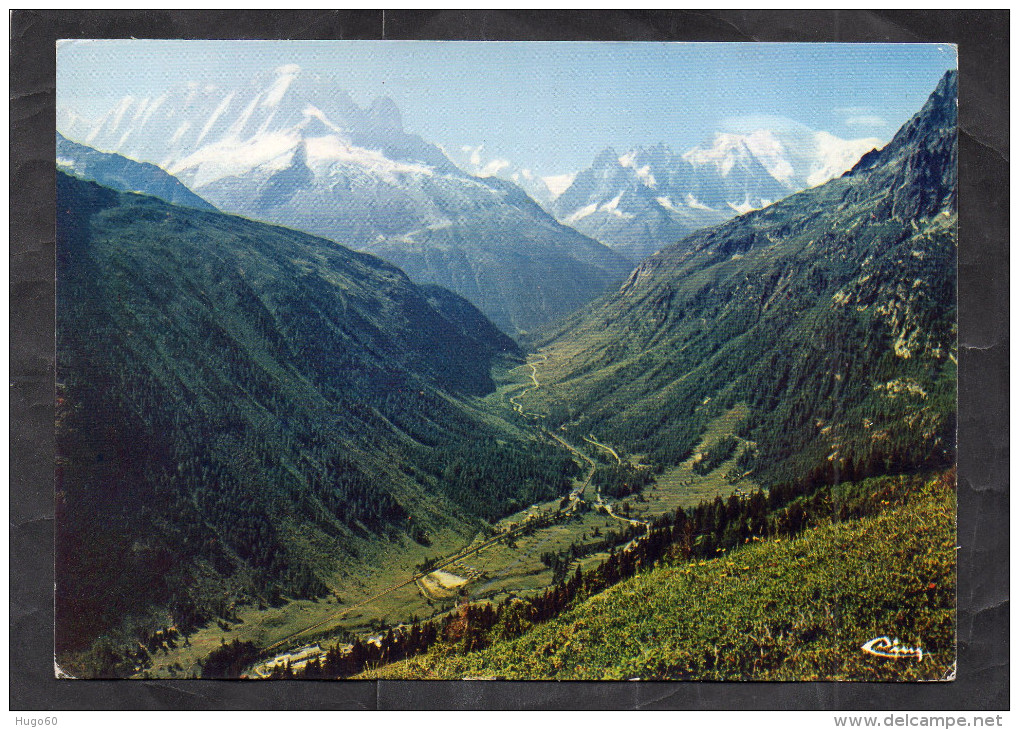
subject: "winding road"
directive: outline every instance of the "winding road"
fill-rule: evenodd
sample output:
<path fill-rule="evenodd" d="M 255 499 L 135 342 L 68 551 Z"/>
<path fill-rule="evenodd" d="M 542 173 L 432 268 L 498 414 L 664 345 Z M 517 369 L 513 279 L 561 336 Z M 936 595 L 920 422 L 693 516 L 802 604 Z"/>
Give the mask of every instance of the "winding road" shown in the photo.
<path fill-rule="evenodd" d="M 584 441 L 592 444 L 610 453 L 616 460 L 620 466 L 622 463 L 621 459 L 615 450 L 608 446 L 600 443 L 592 438 L 594 437 L 590 433 L 588 437 L 584 437 Z"/>
<path fill-rule="evenodd" d="M 528 362 L 512 370 L 514 370 L 520 367 L 529 366 L 532 371 L 530 376 L 533 384 L 516 395 L 509 398 L 509 401 L 515 410 L 522 415 L 526 415 L 538 417 L 542 417 L 542 414 L 529 413 L 525 412 L 522 405 L 517 402 L 517 399 L 538 388 L 540 384 L 537 378 L 537 365 L 546 363 L 548 359 L 547 355 L 543 353 L 538 353 L 543 359 L 539 362 Z"/>
<path fill-rule="evenodd" d="M 596 469 L 596 464 L 592 459 L 559 436 L 545 429 L 541 429 L 542 433 L 555 440 L 577 457 L 587 462 L 589 466 L 586 476 L 580 485 L 571 492 L 569 496 L 572 503 L 571 511 L 576 508 L 576 503 L 583 495 L 586 489 L 589 485 Z"/>
<path fill-rule="evenodd" d="M 570 493 L 570 512 L 575 511 L 582 499 L 583 495 L 590 483 L 596 468 L 594 460 L 558 435 L 542 428 L 541 432 L 555 440 L 574 455 L 588 464 L 588 471 L 582 483 Z M 531 379 L 533 384 L 509 400 L 517 412 L 523 415 L 540 415 L 538 414 L 526 414 L 516 399 L 540 387 L 540 383 L 537 377 L 537 365 L 546 363 L 548 359 L 547 353 L 540 353 L 541 361 L 525 363 L 532 368 Z M 636 520 L 620 516 L 613 512 L 611 504 L 604 502 L 599 489 L 596 494 L 596 506 L 602 508 L 609 516 L 632 525 L 641 525 L 650 533 L 650 525 L 648 521 Z M 620 466 L 623 462 L 618 453 L 611 447 L 596 440 L 593 434 L 589 434 L 584 441 L 604 450 L 612 455 Z"/>

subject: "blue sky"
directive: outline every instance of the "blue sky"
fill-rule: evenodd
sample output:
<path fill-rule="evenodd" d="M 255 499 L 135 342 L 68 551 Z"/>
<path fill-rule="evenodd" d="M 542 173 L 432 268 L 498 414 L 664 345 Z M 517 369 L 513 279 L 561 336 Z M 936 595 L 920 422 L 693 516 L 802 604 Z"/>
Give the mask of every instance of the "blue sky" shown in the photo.
<path fill-rule="evenodd" d="M 58 45 L 57 80 L 58 104 L 95 118 L 126 94 L 147 95 L 189 81 L 239 87 L 257 74 L 290 63 L 331 78 L 363 106 L 379 95 L 393 98 L 403 115 L 405 128 L 450 150 L 484 144 L 486 156 L 499 156 L 543 174 L 577 171 L 608 145 L 622 151 L 632 146 L 663 142 L 680 151 L 705 141 L 717 130 L 746 131 L 791 120 L 845 138 L 876 137 L 885 141 L 920 107 L 946 69 L 958 67 L 954 46 L 927 44 L 800 44 L 429 42 L 379 41 L 119 41 L 75 41 Z"/>

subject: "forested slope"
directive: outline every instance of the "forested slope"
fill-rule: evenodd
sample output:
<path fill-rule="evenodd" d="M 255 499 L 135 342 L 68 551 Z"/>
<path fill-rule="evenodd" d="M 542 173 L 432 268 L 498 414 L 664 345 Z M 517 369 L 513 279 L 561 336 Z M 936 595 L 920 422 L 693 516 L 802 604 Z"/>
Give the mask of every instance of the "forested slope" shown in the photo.
<path fill-rule="evenodd" d="M 472 305 L 447 292 L 421 290 L 396 268 L 376 258 L 309 235 L 216 213 L 177 207 L 145 196 L 124 194 L 58 173 L 57 493 L 59 522 L 57 608 L 60 619 L 57 650 L 80 649 L 134 615 L 142 626 L 175 624 L 183 632 L 220 612 L 239 595 L 266 602 L 322 592 L 336 572 L 364 564 L 377 547 L 428 542 L 430 532 L 475 530 L 479 520 L 517 509 L 522 500 L 551 499 L 566 489 L 575 466 L 565 454 L 535 445 L 525 433 L 472 407 L 473 399 L 492 390 L 489 372 L 494 358 L 519 357 L 515 344 L 495 329 Z M 495 468 L 499 481 L 481 479 Z"/>
<path fill-rule="evenodd" d="M 956 373 L 956 74 L 950 72 L 922 109 L 883 150 L 872 152 L 843 177 L 692 236 L 644 261 L 619 290 L 568 318 L 536 341 L 549 358 L 544 369 L 549 417 L 581 434 L 591 432 L 660 463 L 678 463 L 689 456 L 706 422 L 738 403 L 749 405 L 749 415 L 739 435 L 754 445 L 741 459 L 762 485 L 797 479 L 831 482 L 867 475 L 949 465 L 954 461 Z"/>

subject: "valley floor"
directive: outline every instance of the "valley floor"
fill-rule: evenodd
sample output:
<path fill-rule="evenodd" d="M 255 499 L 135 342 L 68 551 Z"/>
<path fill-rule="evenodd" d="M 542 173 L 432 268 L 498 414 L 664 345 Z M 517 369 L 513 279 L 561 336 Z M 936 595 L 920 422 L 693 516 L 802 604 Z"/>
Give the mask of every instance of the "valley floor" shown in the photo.
<path fill-rule="evenodd" d="M 225 642 L 249 640 L 270 656 L 258 666 L 269 666 L 288 657 L 294 649 L 317 642 L 323 645 L 342 644 L 354 635 L 368 640 L 392 627 L 449 613 L 461 601 L 495 600 L 536 595 L 554 582 L 554 571 L 542 558 L 574 548 L 580 555 L 570 564 L 586 570 L 606 560 L 612 547 L 620 547 L 645 532 L 648 520 L 682 506 L 690 507 L 716 495 L 727 496 L 737 488 L 725 478 L 728 462 L 707 475 L 697 475 L 689 462 L 668 471 L 642 493 L 619 501 L 604 498 L 590 483 L 595 464 L 631 463 L 646 468 L 638 455 L 622 456 L 611 445 L 599 442 L 593 435 L 576 443 L 541 428 L 542 417 L 521 407 L 519 400 L 541 388 L 541 368 L 548 356 L 532 354 L 527 364 L 502 372 L 498 389 L 481 405 L 500 415 L 512 410 L 547 438 L 570 452 L 583 469 L 566 500 L 533 505 L 496 523 L 489 534 L 480 533 L 466 544 L 455 535 L 442 535 L 431 548 L 392 546 L 359 580 L 343 579 L 331 583 L 334 595 L 316 600 L 295 600 L 277 608 L 238 607 L 235 621 L 210 622 L 183 642 L 153 655 L 153 664 L 138 670 L 136 677 L 183 677 L 200 675 L 202 659 Z M 734 430 L 743 414 L 735 413 L 716 421 L 705 435 L 705 445 Z M 739 488 L 749 490 L 753 483 L 743 479 Z M 427 558 L 433 561 L 426 570 L 418 567 Z M 618 512 L 625 501 L 625 515 Z"/>

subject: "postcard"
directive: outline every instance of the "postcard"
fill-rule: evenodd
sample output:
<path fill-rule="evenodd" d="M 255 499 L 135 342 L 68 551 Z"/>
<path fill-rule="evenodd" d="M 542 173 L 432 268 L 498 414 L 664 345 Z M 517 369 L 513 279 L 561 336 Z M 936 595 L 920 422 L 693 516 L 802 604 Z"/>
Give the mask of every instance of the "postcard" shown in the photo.
<path fill-rule="evenodd" d="M 57 44 L 56 675 L 68 678 L 406 679 L 768 681 L 940 681 L 954 679 L 956 662 L 957 166 L 957 53 L 951 44 L 67 40 Z"/>

